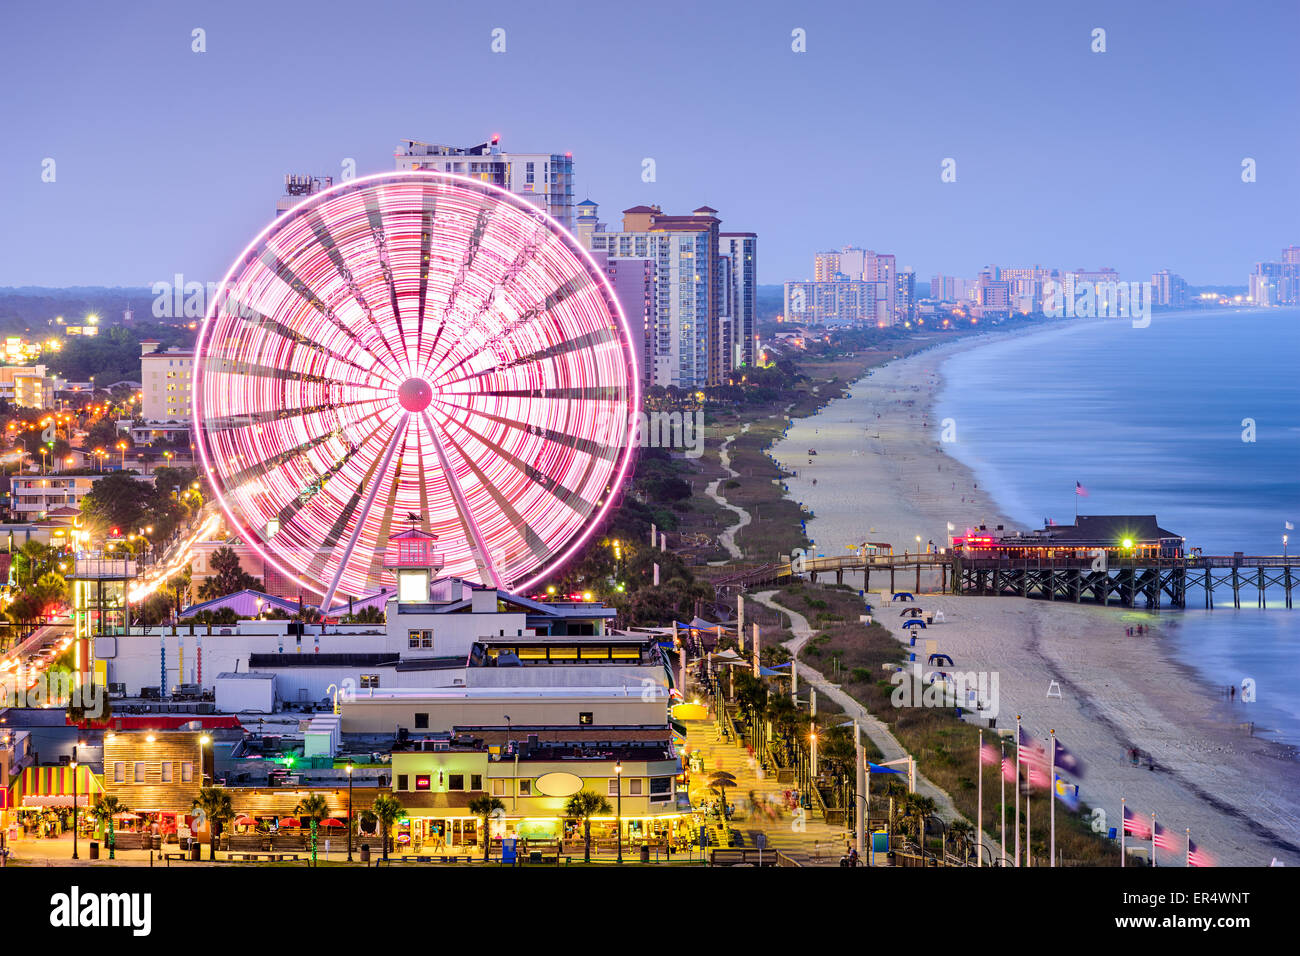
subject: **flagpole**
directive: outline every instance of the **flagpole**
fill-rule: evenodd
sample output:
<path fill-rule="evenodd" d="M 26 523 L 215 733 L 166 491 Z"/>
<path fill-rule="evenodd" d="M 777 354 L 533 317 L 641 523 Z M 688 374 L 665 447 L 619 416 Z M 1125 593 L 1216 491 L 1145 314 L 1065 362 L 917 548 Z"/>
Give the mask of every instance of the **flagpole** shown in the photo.
<path fill-rule="evenodd" d="M 1032 781 L 1025 791 L 1025 814 L 1026 818 L 1025 833 L 1025 863 L 1027 867 L 1032 867 L 1031 813 Z"/>
<path fill-rule="evenodd" d="M 983 772 L 983 756 L 982 727 L 979 731 L 979 745 L 977 753 L 978 776 L 977 795 L 977 868 L 982 867 L 982 842 L 983 832 L 982 828 L 983 812 L 982 786 Z"/>
<path fill-rule="evenodd" d="M 1050 732 L 1049 744 L 1051 749 L 1049 781 L 1051 788 L 1049 795 L 1050 814 L 1049 841 L 1050 847 L 1049 851 L 1050 867 L 1055 867 L 1055 807 L 1056 787 L 1055 764 L 1055 739 L 1053 728 Z"/>
<path fill-rule="evenodd" d="M 1185 828 L 1187 843 L 1187 851 L 1186 866 L 1191 868 L 1191 856 L 1190 833 L 1190 827 Z"/>
<path fill-rule="evenodd" d="M 1121 868 L 1125 867 L 1126 863 L 1126 802 L 1124 798 L 1121 799 L 1121 825 L 1120 829 L 1121 841 Z"/>
<path fill-rule="evenodd" d="M 1020 760 L 1020 727 L 1021 715 L 1017 714 L 1016 719 L 1016 778 L 1015 795 L 1016 799 L 1014 824 L 1015 834 L 1014 865 L 1018 869 L 1021 865 L 1020 842 L 1020 777 L 1021 773 Z"/>
<path fill-rule="evenodd" d="M 1152 832 L 1151 836 L 1152 840 L 1152 866 L 1153 868 L 1157 866 L 1157 857 L 1156 834 L 1155 828 L 1156 824 L 1156 813 L 1153 811 L 1151 815 L 1152 819 Z"/>
<path fill-rule="evenodd" d="M 1001 746 L 1001 760 L 999 766 L 999 771 L 1001 791 L 1000 807 L 1001 815 L 1000 841 L 1001 845 L 1001 864 L 1004 868 L 1006 864 L 1006 851 L 1005 828 L 1006 821 L 1005 804 L 1005 742 Z"/>

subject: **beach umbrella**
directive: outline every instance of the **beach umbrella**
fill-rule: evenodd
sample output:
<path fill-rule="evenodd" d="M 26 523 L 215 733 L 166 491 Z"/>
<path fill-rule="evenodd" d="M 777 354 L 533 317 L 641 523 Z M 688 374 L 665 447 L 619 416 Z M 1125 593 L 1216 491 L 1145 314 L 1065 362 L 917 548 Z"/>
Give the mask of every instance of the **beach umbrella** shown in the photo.
<path fill-rule="evenodd" d="M 279 819 L 278 826 L 282 828 L 297 828 L 301 827 L 301 821 L 294 817 L 287 817 Z"/>
<path fill-rule="evenodd" d="M 139 815 L 128 811 L 123 811 L 113 815 L 113 819 L 126 820 L 137 820 L 142 818 Z"/>
<path fill-rule="evenodd" d="M 239 826 L 251 826 L 256 824 L 255 819 L 249 816 L 241 814 L 234 819 L 233 824 Z"/>
<path fill-rule="evenodd" d="M 326 818 L 321 821 L 319 826 L 340 828 L 346 826 L 345 822 L 337 818 Z"/>
<path fill-rule="evenodd" d="M 920 617 L 923 613 L 922 609 L 915 607 L 910 607 L 903 609 L 900 613 L 899 617 Z"/>

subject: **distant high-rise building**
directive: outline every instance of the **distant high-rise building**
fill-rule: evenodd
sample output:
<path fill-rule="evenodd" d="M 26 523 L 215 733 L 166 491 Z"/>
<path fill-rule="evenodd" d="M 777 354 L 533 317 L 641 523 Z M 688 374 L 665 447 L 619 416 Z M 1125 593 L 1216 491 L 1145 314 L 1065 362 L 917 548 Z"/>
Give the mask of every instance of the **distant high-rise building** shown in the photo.
<path fill-rule="evenodd" d="M 612 232 L 593 221 L 597 212 L 594 205 L 584 206 L 581 235 L 593 253 L 602 251 L 611 263 L 620 259 L 645 259 L 654 262 L 655 303 L 654 334 L 647 347 L 652 358 L 651 384 L 695 389 L 723 382 L 734 364 L 734 355 L 745 320 L 743 297 L 747 282 L 746 265 L 720 262 L 726 249 L 715 209 L 703 205 L 688 215 L 667 215 L 657 206 L 635 206 L 624 210 L 622 230 Z M 741 311 L 738 322 L 723 322 L 724 290 Z M 752 270 L 755 260 L 751 257 L 748 268 Z"/>
<path fill-rule="evenodd" d="M 571 232 L 575 228 L 573 190 L 574 165 L 571 153 L 507 153 L 500 148 L 499 137 L 493 136 L 489 142 L 469 147 L 458 147 L 403 140 L 395 157 L 397 170 L 422 169 L 451 173 L 496 185 L 537 205 Z"/>
<path fill-rule="evenodd" d="M 915 271 L 911 269 L 903 269 L 897 273 L 897 289 L 895 303 L 895 315 L 899 321 L 908 322 L 915 318 L 916 310 Z"/>
<path fill-rule="evenodd" d="M 1283 248 L 1280 262 L 1257 262 L 1249 280 L 1249 293 L 1252 303 L 1259 305 L 1300 305 L 1300 245 Z"/>
<path fill-rule="evenodd" d="M 978 281 L 940 274 L 935 274 L 931 281 L 930 298 L 942 302 L 955 302 L 962 303 L 975 301 L 978 294 Z"/>
<path fill-rule="evenodd" d="M 719 253 L 730 261 L 729 284 L 730 315 L 733 320 L 733 348 L 730 359 L 730 368 L 755 367 L 757 363 L 757 234 L 749 232 L 724 232 L 719 234 Z"/>
<path fill-rule="evenodd" d="M 1166 307 L 1181 308 L 1186 304 L 1187 285 L 1181 276 L 1172 273 L 1167 268 L 1152 274 L 1151 280 L 1153 295 L 1153 304 Z"/>
<path fill-rule="evenodd" d="M 840 253 L 834 252 L 821 252 L 814 255 L 814 281 L 835 281 L 841 274 L 841 260 Z"/>
<path fill-rule="evenodd" d="M 149 422 L 171 422 L 188 423 L 191 416 L 192 378 L 194 353 L 193 349 L 173 348 L 157 352 L 160 343 L 154 339 L 141 340 L 141 380 L 143 384 L 142 416 Z"/>
<path fill-rule="evenodd" d="M 592 257 L 606 273 L 631 330 L 633 349 L 637 356 L 643 385 L 655 384 L 655 355 L 651 347 L 655 339 L 657 322 L 656 261 L 648 258 L 611 258 L 603 251 L 592 251 Z"/>
<path fill-rule="evenodd" d="M 880 293 L 880 283 L 846 279 L 835 281 L 798 281 L 785 283 L 784 298 L 785 321 L 818 325 L 877 325 L 877 298 Z"/>

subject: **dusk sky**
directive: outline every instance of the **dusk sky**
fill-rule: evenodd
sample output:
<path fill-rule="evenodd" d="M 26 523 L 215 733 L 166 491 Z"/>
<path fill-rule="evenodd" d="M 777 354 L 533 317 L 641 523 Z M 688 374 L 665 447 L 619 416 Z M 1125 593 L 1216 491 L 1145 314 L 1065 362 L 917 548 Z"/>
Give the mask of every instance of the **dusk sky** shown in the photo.
<path fill-rule="evenodd" d="M 499 132 L 506 150 L 573 152 L 578 196 L 598 201 L 608 223 L 626 206 L 653 202 L 674 213 L 707 204 L 719 209 L 724 229 L 758 232 L 761 283 L 811 277 L 813 253 L 849 243 L 892 253 L 923 282 L 936 272 L 972 277 L 984 264 L 1115 268 L 1132 280 L 1169 267 L 1194 284 L 1244 284 L 1252 264 L 1300 241 L 1300 94 L 1295 53 L 1300 4 L 1287 2 L 893 3 L 523 3 L 263 2 L 13 5 L 0 38 L 0 285 L 147 285 L 183 272 L 189 280 L 216 281 L 270 218 L 287 172 L 339 176 L 344 158 L 355 158 L 358 175 L 390 170 L 401 138 L 468 146 Z M 206 29 L 207 53 L 190 52 L 194 27 Z M 940 162 L 956 159 L 957 182 L 940 182 Z M 1091 53 L 1091 30 L 1105 28 L 1107 52 Z M 507 52 L 491 52 L 491 30 L 505 28 Z M 1242 183 L 1244 157 L 1256 159 L 1258 182 Z M 807 30 L 807 53 L 790 50 L 795 27 Z M 640 181 L 644 157 L 656 160 L 658 181 Z M 43 159 L 56 160 L 56 182 L 41 182 Z"/>

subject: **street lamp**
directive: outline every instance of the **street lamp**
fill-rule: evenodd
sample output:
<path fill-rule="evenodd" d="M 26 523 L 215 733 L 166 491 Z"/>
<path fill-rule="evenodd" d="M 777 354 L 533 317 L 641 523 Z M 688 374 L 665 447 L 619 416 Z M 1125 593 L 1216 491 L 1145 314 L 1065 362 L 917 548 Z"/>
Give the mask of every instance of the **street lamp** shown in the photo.
<path fill-rule="evenodd" d="M 74 744 L 72 750 L 72 760 L 71 765 L 73 772 L 73 846 L 72 859 L 78 859 L 78 790 L 77 781 L 78 771 L 77 751 L 80 741 L 78 744 Z"/>
<path fill-rule="evenodd" d="M 350 761 L 346 767 L 347 778 L 348 782 L 348 812 L 347 825 L 348 829 L 347 852 L 347 862 L 353 862 L 352 844 L 353 822 L 353 765 Z"/>
<path fill-rule="evenodd" d="M 621 805 L 621 776 L 623 768 L 620 760 L 616 764 L 615 768 L 616 778 L 616 833 L 617 861 L 621 865 L 623 861 L 622 848 Z"/>

